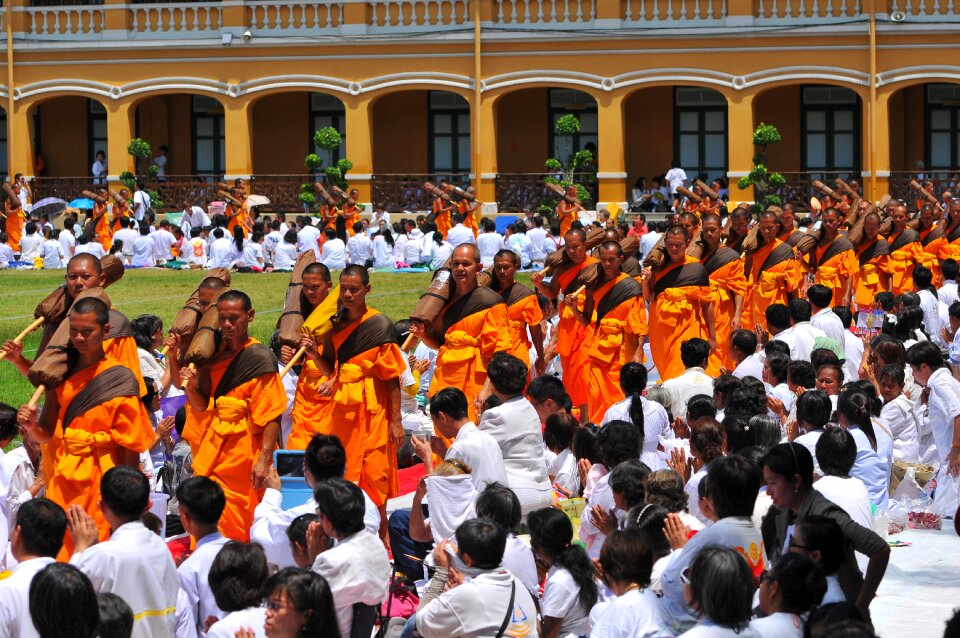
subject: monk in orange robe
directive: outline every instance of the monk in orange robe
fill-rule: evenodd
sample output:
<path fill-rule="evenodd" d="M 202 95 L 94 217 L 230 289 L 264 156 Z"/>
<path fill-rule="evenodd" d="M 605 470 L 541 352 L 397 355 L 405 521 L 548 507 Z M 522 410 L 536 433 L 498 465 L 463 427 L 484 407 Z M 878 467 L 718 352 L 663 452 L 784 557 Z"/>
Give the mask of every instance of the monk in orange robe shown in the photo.
<path fill-rule="evenodd" d="M 943 241 L 941 247 L 939 256 L 941 260 L 949 258 L 960 261 L 960 200 L 954 199 L 949 209 L 947 218 L 939 224 L 944 226 Z"/>
<path fill-rule="evenodd" d="M 853 289 L 853 279 L 860 268 L 853 245 L 846 237 L 839 235 L 840 212 L 835 208 L 825 208 L 821 215 L 821 237 L 816 247 L 807 255 L 807 259 L 799 262 L 807 272 L 814 275 L 814 283 L 825 285 L 833 291 L 831 306 L 850 306 Z"/>
<path fill-rule="evenodd" d="M 464 217 L 464 225 L 472 230 L 475 239 L 478 235 L 479 231 L 478 221 L 480 216 L 481 202 L 474 199 L 463 198 L 458 204 L 458 210 Z M 465 190 L 470 195 L 475 195 L 475 189 L 471 186 Z"/>
<path fill-rule="evenodd" d="M 685 254 L 691 240 L 683 226 L 673 226 L 666 232 L 664 244 L 668 258 L 656 274 L 649 268 L 644 269 L 642 282 L 644 299 L 650 303 L 649 337 L 653 359 L 662 380 L 668 380 L 682 374 L 685 368 L 679 356 L 680 345 L 690 338 L 706 336 L 713 353 L 717 346 L 714 308 L 708 274 L 698 259 Z"/>
<path fill-rule="evenodd" d="M 804 234 L 796 228 L 796 212 L 793 204 L 788 203 L 783 205 L 780 213 L 778 216 L 778 222 L 780 226 L 780 231 L 776 238 L 785 243 L 795 248 Z"/>
<path fill-rule="evenodd" d="M 397 334 L 393 323 L 387 316 L 367 306 L 365 300 L 370 288 L 368 271 L 362 266 L 350 265 L 340 273 L 340 303 L 346 314 L 325 342 L 317 364 L 321 373 L 329 376 L 332 381 L 331 406 L 319 426 L 320 433 L 337 436 L 344 445 L 347 459 L 345 479 L 357 483 L 381 510 L 382 532 L 386 531 L 386 501 L 397 494 L 398 488 L 396 452 L 405 442 L 400 406 L 400 377 L 406 367 L 404 356 L 397 344 Z"/>
<path fill-rule="evenodd" d="M 451 214 L 458 211 L 458 206 L 454 203 L 450 201 L 449 195 L 444 194 L 444 196 L 435 198 L 432 206 L 434 221 L 437 227 L 437 231 L 440 232 L 443 238 L 447 238 L 449 231 L 452 227 L 451 218 Z"/>
<path fill-rule="evenodd" d="M 109 217 L 107 200 L 108 196 L 108 191 L 102 188 L 99 192 L 100 197 L 94 201 L 91 218 L 94 223 L 94 227 L 98 242 L 102 245 L 105 254 L 109 252 L 112 246 L 113 230 Z"/>
<path fill-rule="evenodd" d="M 74 303 L 69 318 L 70 342 L 80 356 L 74 372 L 55 389 L 47 391 L 43 410 L 38 413 L 37 407 L 23 406 L 18 413 L 18 420 L 29 435 L 42 443 L 47 497 L 66 509 L 72 505 L 80 505 L 97 523 L 99 540 L 109 539 L 110 527 L 99 507 L 101 476 L 112 467 L 123 464 L 139 468 L 139 453 L 146 451 L 154 441 L 154 434 L 148 415 L 140 399 L 137 381 L 131 370 L 105 354 L 103 344 L 109 325 L 109 311 L 106 304 L 95 298 L 86 298 Z M 61 557 L 66 559 L 72 551 L 72 537 L 67 535 Z"/>
<path fill-rule="evenodd" d="M 577 321 L 570 304 L 565 303 L 560 306 L 560 316 L 557 328 L 556 352 L 560 358 L 563 372 L 563 381 L 573 405 L 581 408 L 581 414 L 585 419 L 587 399 L 589 352 L 583 345 L 586 337 L 586 326 Z M 593 257 L 586 255 L 586 232 L 581 228 L 568 230 L 564 237 L 564 252 L 566 260 L 553 275 L 549 285 L 543 284 L 544 276 L 540 271 L 531 274 L 530 281 L 540 293 L 550 299 L 557 299 L 561 293 L 565 296 L 572 296 L 583 285 L 582 276 L 588 275 L 588 268 L 596 269 L 598 261 Z M 582 295 L 576 295 L 578 307 L 582 312 L 585 299 Z"/>
<path fill-rule="evenodd" d="M 19 201 L 9 197 L 4 203 L 4 229 L 7 235 L 7 245 L 12 249 L 15 254 L 20 254 L 20 241 L 22 237 L 26 218 Z"/>
<path fill-rule="evenodd" d="M 579 193 L 576 185 L 570 185 L 565 190 L 565 197 L 559 201 L 556 210 L 556 216 L 560 226 L 560 232 L 562 236 L 566 236 L 566 234 L 572 227 L 573 221 L 577 220 L 579 211 L 583 208 L 579 201 Z"/>
<path fill-rule="evenodd" d="M 319 345 L 313 336 L 304 334 L 301 338 L 300 346 L 307 348 L 298 379 L 291 415 L 292 419 L 292 428 L 287 440 L 285 448 L 295 450 L 305 450 L 307 445 L 314 435 L 320 432 L 321 423 L 328 417 L 331 406 L 329 394 L 330 378 L 321 371 Z M 316 262 L 305 268 L 302 277 L 302 297 L 306 300 L 306 304 L 300 303 L 307 317 L 322 302 L 326 299 L 332 287 L 330 272 L 324 264 Z M 281 360 L 286 363 L 295 353 L 294 347 L 281 346 Z"/>
<path fill-rule="evenodd" d="M 451 254 L 451 273 L 454 284 L 454 296 L 443 309 L 432 326 L 413 320 L 409 331 L 429 347 L 438 350 L 435 371 L 430 388 L 430 395 L 446 387 L 455 387 L 464 392 L 471 404 L 468 416 L 475 422 L 479 422 L 474 402 L 487 378 L 486 367 L 496 351 L 511 351 L 509 319 L 507 307 L 500 295 L 486 286 L 478 287 L 476 276 L 481 267 L 479 252 L 473 244 L 461 244 Z"/>
<path fill-rule="evenodd" d="M 727 234 L 724 245 L 734 250 L 739 254 L 743 254 L 743 243 L 749 232 L 750 215 L 746 209 L 737 207 L 730 215 L 728 223 L 726 228 Z"/>
<path fill-rule="evenodd" d="M 359 191 L 356 189 L 351 189 L 346 200 L 342 203 L 342 214 L 344 219 L 345 229 L 347 236 L 353 236 L 355 233 L 353 229 L 354 224 L 360 221 L 361 208 L 358 204 L 359 196 Z M 345 240 L 346 236 L 341 238 Z"/>
<path fill-rule="evenodd" d="M 798 291 L 804 277 L 802 269 L 798 264 L 792 247 L 777 238 L 778 234 L 782 234 L 777 215 L 770 210 L 760 214 L 758 222 L 758 248 L 746 257 L 748 286 L 744 300 L 744 310 L 742 314 L 742 328 L 752 330 L 758 325 L 766 327 L 766 308 L 773 303 L 788 304 L 792 292 Z"/>
<path fill-rule="evenodd" d="M 898 205 L 894 209 L 891 215 L 893 230 L 887 239 L 889 246 L 889 258 L 887 266 L 891 276 L 889 289 L 896 295 L 914 291 L 913 276 L 914 265 L 923 263 L 923 251 L 919 234 L 916 230 L 907 227 L 908 216 L 906 206 Z"/>
<path fill-rule="evenodd" d="M 707 374 L 714 377 L 720 374 L 720 368 L 734 369 L 734 364 L 729 345 L 732 331 L 739 329 L 742 322 L 743 303 L 747 288 L 743 260 L 734 250 L 721 244 L 721 219 L 715 214 L 709 213 L 702 218 L 702 230 L 701 237 L 708 249 L 701 259 L 710 281 L 711 299 L 714 305 L 717 346 L 716 351 L 710 356 Z"/>
<path fill-rule="evenodd" d="M 940 270 L 940 252 L 945 244 L 944 233 L 944 224 L 936 222 L 939 214 L 932 204 L 926 203 L 920 210 L 917 228 L 923 253 L 920 262 L 934 273 L 934 285 L 942 285 L 942 276 Z"/>
<path fill-rule="evenodd" d="M 625 398 L 620 383 L 620 371 L 623 365 L 632 361 L 639 363 L 643 360 L 643 343 L 648 330 L 641 284 L 621 270 L 625 255 L 619 242 L 608 241 L 601 245 L 600 264 L 602 273 L 595 286 L 587 289 L 583 313 L 571 302 L 569 307 L 579 322 L 587 327 L 584 347 L 588 352 L 588 388 L 587 413 L 590 422 L 601 423 L 607 410 L 614 404 Z"/>
<path fill-rule="evenodd" d="M 880 218 L 878 214 L 871 212 L 866 215 L 863 224 L 863 240 L 856 250 L 860 270 L 855 277 L 855 287 L 854 300 L 859 309 L 873 309 L 875 302 L 875 298 L 878 293 L 889 290 L 889 258 L 890 250 L 888 242 L 879 234 Z"/>
<path fill-rule="evenodd" d="M 118 194 L 119 197 L 115 199 L 111 221 L 111 233 L 114 234 L 121 228 L 120 223 L 121 218 L 132 217 L 132 212 L 129 205 L 129 191 L 126 189 L 121 189 Z"/>
<path fill-rule="evenodd" d="M 537 375 L 543 375 L 545 368 L 543 348 L 544 336 L 542 326 L 543 314 L 535 292 L 526 286 L 515 281 L 515 273 L 520 267 L 520 256 L 508 249 L 502 249 L 494 256 L 492 288 L 500 294 L 507 306 L 509 320 L 510 338 L 513 348 L 507 352 L 518 358 L 529 368 L 530 364 L 530 347 L 534 348 L 537 355 L 535 366 Z M 531 335 L 534 341 L 531 345 Z"/>
<path fill-rule="evenodd" d="M 236 289 L 221 294 L 217 302 L 219 317 L 218 328 L 226 345 L 209 363 L 198 370 L 187 368 L 181 370 L 189 408 L 200 422 L 203 434 L 193 460 L 195 475 L 208 477 L 220 484 L 226 495 L 226 506 L 219 522 L 219 529 L 225 537 L 244 542 L 248 540 L 255 507 L 261 500 L 264 484 L 279 437 L 281 416 L 287 406 L 287 398 L 278 374 L 277 361 L 270 350 L 248 335 L 248 326 L 256 314 L 248 296 Z"/>
<path fill-rule="evenodd" d="M 249 237 L 252 226 L 252 222 L 246 200 L 246 195 L 241 189 L 234 187 L 231 191 L 231 196 L 241 204 L 233 204 L 228 201 L 225 211 L 228 221 L 227 230 L 233 237 L 235 227 L 240 227 L 245 237 Z"/>

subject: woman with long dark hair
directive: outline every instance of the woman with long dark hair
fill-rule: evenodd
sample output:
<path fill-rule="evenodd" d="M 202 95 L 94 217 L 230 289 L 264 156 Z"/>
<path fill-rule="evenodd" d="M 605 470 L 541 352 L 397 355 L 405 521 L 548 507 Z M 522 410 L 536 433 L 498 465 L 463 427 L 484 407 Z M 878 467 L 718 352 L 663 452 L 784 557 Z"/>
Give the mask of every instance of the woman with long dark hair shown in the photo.
<path fill-rule="evenodd" d="M 658 437 L 669 439 L 674 437 L 667 411 L 663 406 L 642 396 L 643 392 L 647 385 L 648 376 L 646 368 L 641 364 L 630 362 L 622 367 L 620 373 L 620 386 L 626 398 L 610 407 L 604 416 L 602 424 L 617 420 L 623 420 L 633 423 L 641 434 L 641 452 L 640 459 L 653 471 L 668 468 Z"/>
<path fill-rule="evenodd" d="M 851 433 L 856 444 L 857 452 L 853 467 L 850 471 L 850 476 L 858 478 L 863 482 L 871 496 L 871 501 L 879 508 L 887 508 L 889 477 L 891 470 L 891 460 L 884 461 L 877 451 L 877 436 L 872 419 L 874 403 L 868 395 L 857 387 L 846 387 L 839 395 L 837 409 L 840 426 Z"/>

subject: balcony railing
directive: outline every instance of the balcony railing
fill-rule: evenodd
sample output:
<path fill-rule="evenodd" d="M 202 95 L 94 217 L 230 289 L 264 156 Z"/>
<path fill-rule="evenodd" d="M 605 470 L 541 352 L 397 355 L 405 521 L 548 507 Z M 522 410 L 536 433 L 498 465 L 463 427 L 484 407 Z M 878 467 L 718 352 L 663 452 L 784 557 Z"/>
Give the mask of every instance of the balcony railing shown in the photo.
<path fill-rule="evenodd" d="M 553 206 L 557 199 L 555 195 L 549 195 L 544 185 L 547 174 L 541 173 L 501 173 L 496 176 L 495 192 L 499 211 L 508 212 L 535 211 L 542 203 Z M 593 173 L 574 174 L 574 182 L 583 186 L 591 193 L 591 202 L 597 202 L 598 188 L 596 177 Z"/>
<path fill-rule="evenodd" d="M 470 175 L 466 173 L 448 173 L 444 174 L 376 174 L 371 177 L 371 198 L 373 203 L 382 205 L 387 211 L 427 211 L 432 210 L 432 205 L 435 198 L 424 190 L 423 184 L 428 181 L 438 185 L 440 181 L 445 181 L 463 188 L 470 186 Z"/>
<path fill-rule="evenodd" d="M 223 25 L 223 11 L 217 2 L 179 2 L 172 4 L 140 4 L 131 6 L 128 10 L 130 17 L 130 36 L 136 38 L 146 36 L 152 38 L 163 37 L 180 38 L 194 34 L 209 36 L 219 32 Z"/>
<path fill-rule="evenodd" d="M 843 171 L 837 172 L 815 171 L 782 173 L 786 181 L 785 185 L 774 192 L 784 204 L 791 203 L 799 210 L 804 211 L 809 210 L 811 197 L 821 198 L 822 194 L 812 185 L 812 180 L 819 180 L 839 193 L 840 189 L 835 186 L 835 181 L 838 177 L 846 181 L 855 180 L 861 183 L 860 171 Z"/>
<path fill-rule="evenodd" d="M 154 210 L 159 213 L 182 211 L 185 202 L 207 208 L 211 202 L 219 200 L 217 183 L 221 178 L 210 175 L 172 175 L 163 180 L 145 180 L 145 190 L 157 192 L 162 202 L 153 202 Z M 69 202 L 74 199 L 82 197 L 81 192 L 85 190 L 95 191 L 102 186 L 94 184 L 92 177 L 35 177 L 31 185 L 34 201 L 49 197 L 57 197 Z"/>
<path fill-rule="evenodd" d="M 906 202 L 909 209 L 912 211 L 918 198 L 916 193 L 908 186 L 911 180 L 923 181 L 930 180 L 934 182 L 932 194 L 939 199 L 944 191 L 950 190 L 956 195 L 958 186 L 960 186 L 960 168 L 947 170 L 937 169 L 922 171 L 893 171 L 888 178 L 889 187 L 888 191 L 893 198 Z"/>

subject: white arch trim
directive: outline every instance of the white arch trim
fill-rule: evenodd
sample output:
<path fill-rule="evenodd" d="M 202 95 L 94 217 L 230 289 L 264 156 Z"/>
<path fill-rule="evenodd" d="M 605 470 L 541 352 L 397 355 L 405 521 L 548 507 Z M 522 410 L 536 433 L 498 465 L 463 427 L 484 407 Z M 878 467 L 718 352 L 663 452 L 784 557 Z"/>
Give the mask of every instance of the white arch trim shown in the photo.
<path fill-rule="evenodd" d="M 882 86 L 915 80 L 960 82 L 960 66 L 948 65 L 924 65 L 918 66 L 904 67 L 878 73 L 877 78 L 877 85 Z"/>
<path fill-rule="evenodd" d="M 53 93 L 75 93 L 115 100 L 130 96 L 162 92 L 179 91 L 206 93 L 222 96 L 234 97 L 277 89 L 321 90 L 353 95 L 358 95 L 386 88 L 423 85 L 442 86 L 467 90 L 473 90 L 473 81 L 469 76 L 441 73 L 399 73 L 383 75 L 357 82 L 327 76 L 313 75 L 289 75 L 269 76 L 237 84 L 233 84 L 195 77 L 168 77 L 143 80 L 117 86 L 100 82 L 77 79 L 48 80 L 19 87 L 13 91 L 16 100 Z"/>

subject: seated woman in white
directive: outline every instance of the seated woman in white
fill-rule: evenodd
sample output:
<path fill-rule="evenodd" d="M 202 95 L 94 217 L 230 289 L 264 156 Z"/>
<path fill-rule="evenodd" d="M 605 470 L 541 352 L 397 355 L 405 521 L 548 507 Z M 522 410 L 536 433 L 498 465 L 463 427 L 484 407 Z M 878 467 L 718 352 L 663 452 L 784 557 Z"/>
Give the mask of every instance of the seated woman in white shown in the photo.
<path fill-rule="evenodd" d="M 759 601 L 764 617 L 752 620 L 750 626 L 760 637 L 793 638 L 802 638 L 804 634 L 804 623 L 807 616 L 822 600 L 827 588 L 825 576 L 822 571 L 810 557 L 799 553 L 785 553 L 761 577 L 759 592 Z"/>
<path fill-rule="evenodd" d="M 905 376 L 904 370 L 893 365 L 882 368 L 878 378 L 880 396 L 885 401 L 879 417 L 888 425 L 893 439 L 893 459 L 909 463 L 918 463 L 920 455 L 919 444 L 919 425 L 913 402 L 904 394 Z"/>
<path fill-rule="evenodd" d="M 410 516 L 410 536 L 414 541 L 439 543 L 452 538 L 457 528 L 465 521 L 476 517 L 475 506 L 477 495 L 470 467 L 459 459 L 444 460 L 435 468 L 434 473 L 422 479 L 415 494 Z M 430 518 L 424 518 L 421 505 L 424 494 L 430 504 Z"/>
<path fill-rule="evenodd" d="M 535 559 L 532 550 L 516 536 L 522 520 L 521 504 L 512 490 L 498 483 L 494 483 L 487 486 L 478 496 L 476 502 L 476 517 L 493 522 L 507 533 L 507 537 L 501 566 L 515 576 L 526 588 L 535 600 L 539 600 L 539 581 Z"/>
<path fill-rule="evenodd" d="M 643 432 L 640 459 L 653 471 L 667 468 L 666 458 L 661 439 L 671 439 L 674 435 L 666 409 L 661 405 L 645 398 L 641 394 L 647 386 L 648 374 L 644 366 L 631 362 L 622 367 L 620 377 L 620 386 L 626 398 L 610 407 L 605 414 L 601 426 L 616 419 L 634 423 Z"/>
<path fill-rule="evenodd" d="M 759 634 L 750 627 L 754 586 L 753 575 L 744 558 L 736 551 L 727 547 L 711 546 L 701 550 L 688 568 L 682 572 L 680 578 L 685 587 L 685 599 L 699 618 L 695 626 L 682 634 L 680 638 L 758 638 Z"/>
<path fill-rule="evenodd" d="M 604 582 L 616 597 L 609 602 L 596 604 L 590 612 L 591 630 L 590 638 L 646 638 L 659 635 L 660 607 L 656 595 L 649 587 L 653 558 L 651 550 L 642 533 L 635 530 L 617 530 L 606 539 L 599 560 Z"/>
<path fill-rule="evenodd" d="M 573 440 L 579 426 L 576 418 L 567 413 L 557 413 L 548 417 L 543 432 L 544 443 L 548 450 L 554 455 L 548 466 L 548 474 L 553 487 L 554 491 L 566 498 L 576 497 L 580 495 L 581 485 L 577 460 L 572 448 Z"/>

